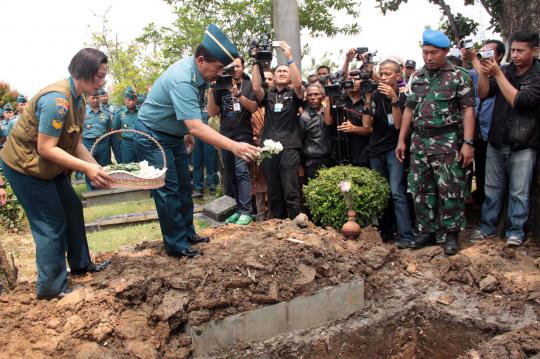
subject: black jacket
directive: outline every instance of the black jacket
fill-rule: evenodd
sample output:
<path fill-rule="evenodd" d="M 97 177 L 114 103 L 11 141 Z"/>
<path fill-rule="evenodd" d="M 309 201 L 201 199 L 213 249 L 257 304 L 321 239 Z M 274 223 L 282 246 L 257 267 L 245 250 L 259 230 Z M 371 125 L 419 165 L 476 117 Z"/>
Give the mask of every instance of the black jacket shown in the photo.
<path fill-rule="evenodd" d="M 330 151 L 331 127 L 326 125 L 324 122 L 322 111 L 318 112 L 313 111 L 310 107 L 307 107 L 300 117 L 300 129 L 303 146 L 303 154 L 306 159 L 311 158 L 325 158 L 330 156 Z"/>
<path fill-rule="evenodd" d="M 490 144 L 499 149 L 504 145 L 510 146 L 511 150 L 519 150 L 527 148 L 537 149 L 540 144 L 540 96 L 540 61 L 536 60 L 531 67 L 526 73 L 520 76 L 516 76 L 516 67 L 512 64 L 505 66 L 502 70 L 508 80 L 518 91 L 514 103 L 514 108 L 509 104 L 500 91 L 497 83 L 494 78 L 490 78 L 490 89 L 488 97 L 496 95 L 495 103 L 488 140 Z"/>

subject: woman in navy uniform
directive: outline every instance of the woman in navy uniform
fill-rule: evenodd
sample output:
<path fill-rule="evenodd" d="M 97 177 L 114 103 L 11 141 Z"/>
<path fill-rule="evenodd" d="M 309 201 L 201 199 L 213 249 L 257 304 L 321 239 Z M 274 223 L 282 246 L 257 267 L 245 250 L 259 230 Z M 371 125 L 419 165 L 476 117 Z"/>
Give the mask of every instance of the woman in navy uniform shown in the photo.
<path fill-rule="evenodd" d="M 4 173 L 28 218 L 35 243 L 38 275 L 36 286 L 38 299 L 48 299 L 62 296 L 69 291 L 67 280 L 66 255 L 72 274 L 82 274 L 101 270 L 111 262 L 96 265 L 91 262 L 86 236 L 81 202 L 70 184 L 70 171 L 82 171 L 95 187 L 108 188 L 110 178 L 95 160 L 89 157 L 89 152 L 83 144 L 81 135 L 85 110 L 84 94 L 95 94 L 104 83 L 107 70 L 107 56 L 97 49 L 85 48 L 74 56 L 68 68 L 71 77 L 52 84 L 41 90 L 27 104 L 28 108 L 24 112 L 13 128 L 0 155 L 3 160 Z"/>

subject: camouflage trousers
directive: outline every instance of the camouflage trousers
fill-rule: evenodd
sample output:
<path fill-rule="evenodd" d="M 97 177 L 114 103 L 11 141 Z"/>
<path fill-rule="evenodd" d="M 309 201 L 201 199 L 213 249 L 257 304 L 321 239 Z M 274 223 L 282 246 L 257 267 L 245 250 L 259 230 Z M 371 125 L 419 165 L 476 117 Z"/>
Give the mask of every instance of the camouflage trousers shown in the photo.
<path fill-rule="evenodd" d="M 411 153 L 411 163 L 408 178 L 408 190 L 413 197 L 416 220 L 416 226 L 419 233 L 452 232 L 462 231 L 466 225 L 464 199 L 467 194 L 467 182 L 468 170 L 463 168 L 458 160 L 458 153 L 435 155 L 427 155 Z"/>

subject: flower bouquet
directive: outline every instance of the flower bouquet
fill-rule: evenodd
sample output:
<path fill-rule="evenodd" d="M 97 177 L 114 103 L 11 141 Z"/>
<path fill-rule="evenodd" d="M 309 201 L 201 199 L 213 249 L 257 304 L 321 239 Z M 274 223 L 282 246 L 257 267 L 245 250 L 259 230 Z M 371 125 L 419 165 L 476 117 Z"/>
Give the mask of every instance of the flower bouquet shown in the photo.
<path fill-rule="evenodd" d="M 283 147 L 281 143 L 278 141 L 274 141 L 270 139 L 268 139 L 263 142 L 263 147 L 262 147 L 257 160 L 257 164 L 260 164 L 265 159 L 270 158 L 274 155 L 279 154 L 282 150 L 283 152 Z"/>

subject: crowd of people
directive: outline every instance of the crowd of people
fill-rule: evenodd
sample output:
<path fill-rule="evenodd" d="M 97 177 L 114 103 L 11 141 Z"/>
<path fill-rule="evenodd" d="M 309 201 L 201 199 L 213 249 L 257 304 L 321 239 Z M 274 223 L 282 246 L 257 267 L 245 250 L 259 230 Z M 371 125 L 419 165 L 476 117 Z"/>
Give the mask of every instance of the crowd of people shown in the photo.
<path fill-rule="evenodd" d="M 481 207 L 481 223 L 469 239 L 477 241 L 495 236 L 498 217 L 508 197 L 506 241 L 511 247 L 523 244 L 529 207 L 528 203 L 540 138 L 540 63 L 538 59 L 539 33 L 518 31 L 508 40 L 510 64 L 500 65 L 506 52 L 504 43 L 490 39 L 477 48 L 461 44 L 459 57 L 450 57 L 452 42 L 441 31 L 425 30 L 422 39 L 423 68 L 416 69 L 416 62 L 391 55 L 376 64 L 366 48 L 347 49 L 341 70 L 322 65 L 303 81 L 290 45 L 280 40 L 278 50 L 286 61 L 272 69 L 258 54 L 258 47 L 250 49 L 251 58 L 246 61 L 222 31 L 211 24 L 195 53 L 174 63 L 152 85 L 147 96 L 140 96 L 131 88 L 124 89 L 124 107 L 116 110 L 108 102 L 108 95 L 102 90 L 108 59 L 97 49 L 82 49 L 69 64 L 70 78 L 46 87 L 30 100 L 17 99 L 17 117 L 9 104 L 4 107 L 1 139 L 4 174 L 27 213 L 38 251 L 38 296 L 50 298 L 66 291 L 64 252 L 74 273 L 103 269 L 89 261 L 81 208 L 69 183 L 69 170 L 85 173 L 88 189 L 107 188 L 110 178 L 101 168 L 114 160 L 126 163 L 144 160 L 161 169 L 164 162 L 151 139 L 123 130 L 96 144 L 97 140 L 112 130 L 133 129 L 156 138 L 165 151 L 167 166 L 165 186 L 152 191 L 168 256 L 191 258 L 200 254 L 192 245 L 210 240 L 196 235 L 193 223 L 193 196 L 201 196 L 206 188 L 214 195 L 221 180 L 224 193 L 236 199 L 236 211 L 225 222 L 247 225 L 254 219 L 295 218 L 300 212 L 309 212 L 302 202 L 302 185 L 317 176 L 319 169 L 344 163 L 369 168 L 387 178 L 392 196 L 377 223 L 383 240 L 404 248 L 416 249 L 442 243 L 446 255 L 459 253 L 458 234 L 465 228 L 465 202 L 470 201 Z M 284 150 L 258 164 L 255 160 L 265 139 L 280 142 Z M 224 86 L 224 69 L 233 78 Z M 470 194 L 473 173 L 476 191 Z M 211 126 L 216 120 L 220 123 L 217 131 Z"/>

